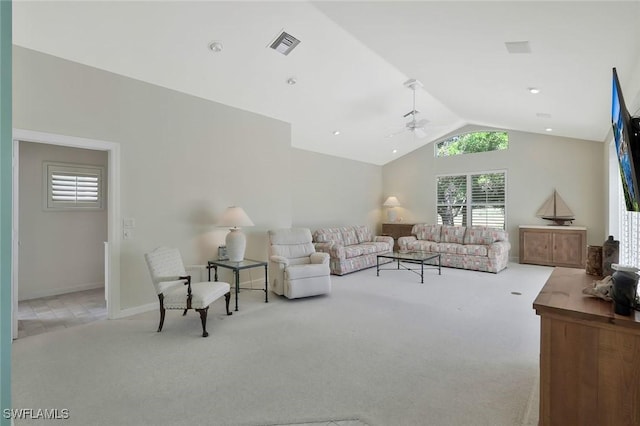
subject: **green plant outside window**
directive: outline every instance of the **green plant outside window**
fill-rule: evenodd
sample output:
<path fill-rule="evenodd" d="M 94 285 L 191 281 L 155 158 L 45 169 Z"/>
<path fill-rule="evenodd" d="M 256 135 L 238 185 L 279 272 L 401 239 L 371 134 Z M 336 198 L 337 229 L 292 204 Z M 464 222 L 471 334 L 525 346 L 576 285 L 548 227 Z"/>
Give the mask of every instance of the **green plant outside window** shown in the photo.
<path fill-rule="evenodd" d="M 484 131 L 486 132 L 474 132 L 457 135 L 437 143 L 436 146 L 436 156 L 440 157 L 464 154 L 473 153 L 494 151 L 499 150 L 503 150 L 508 148 L 508 132 Z"/>

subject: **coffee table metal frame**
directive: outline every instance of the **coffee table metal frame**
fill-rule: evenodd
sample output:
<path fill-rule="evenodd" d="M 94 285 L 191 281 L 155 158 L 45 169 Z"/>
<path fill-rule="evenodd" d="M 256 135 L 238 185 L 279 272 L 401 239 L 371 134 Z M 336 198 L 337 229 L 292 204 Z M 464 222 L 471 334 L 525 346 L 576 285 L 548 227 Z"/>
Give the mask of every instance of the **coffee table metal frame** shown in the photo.
<path fill-rule="evenodd" d="M 377 255 L 376 260 L 376 275 L 379 276 L 380 270 L 400 270 L 401 268 L 415 273 L 421 277 L 421 283 L 424 283 L 424 269 L 437 269 L 440 276 L 441 274 L 441 255 L 438 253 L 432 253 L 416 251 L 411 251 L 409 252 L 391 252 Z M 396 262 L 396 268 L 381 268 L 380 259 L 391 259 Z M 413 264 L 420 264 L 420 269 L 408 267 L 404 263 Z M 425 262 L 436 260 L 437 258 L 437 264 L 433 265 Z"/>

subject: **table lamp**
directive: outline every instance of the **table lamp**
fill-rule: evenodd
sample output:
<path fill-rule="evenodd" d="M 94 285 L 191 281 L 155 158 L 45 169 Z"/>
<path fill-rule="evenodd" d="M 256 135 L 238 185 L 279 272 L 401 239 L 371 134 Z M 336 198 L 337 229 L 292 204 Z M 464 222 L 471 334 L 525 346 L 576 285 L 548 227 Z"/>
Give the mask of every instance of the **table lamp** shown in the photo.
<path fill-rule="evenodd" d="M 227 254 L 230 261 L 239 262 L 243 260 L 246 246 L 246 237 L 239 227 L 255 226 L 252 221 L 241 207 L 233 206 L 227 208 L 217 225 L 230 228 L 230 232 L 225 236 L 225 241 L 227 248 Z"/>
<path fill-rule="evenodd" d="M 395 196 L 391 196 L 387 198 L 388 199 L 384 202 L 383 206 L 388 207 L 387 216 L 388 214 L 388 222 L 395 222 L 397 217 L 397 213 L 395 209 L 395 207 L 401 206 L 398 200 Z"/>

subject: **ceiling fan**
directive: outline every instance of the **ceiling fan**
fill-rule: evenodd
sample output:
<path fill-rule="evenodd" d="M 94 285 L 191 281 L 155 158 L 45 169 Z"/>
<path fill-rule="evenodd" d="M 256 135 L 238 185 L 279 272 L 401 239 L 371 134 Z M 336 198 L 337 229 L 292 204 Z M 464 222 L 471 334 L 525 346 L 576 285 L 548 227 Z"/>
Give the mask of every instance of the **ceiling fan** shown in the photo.
<path fill-rule="evenodd" d="M 413 106 L 412 110 L 403 115 L 404 119 L 410 117 L 410 121 L 405 123 L 405 128 L 402 132 L 398 132 L 395 134 L 401 133 L 405 131 L 409 131 L 413 133 L 420 138 L 424 138 L 427 134 L 424 129 L 426 125 L 430 122 L 425 119 L 417 120 L 416 116 L 420 113 L 416 108 L 416 103 L 415 99 L 416 95 L 416 91 L 423 86 L 421 82 L 415 79 L 410 79 L 403 83 L 405 87 L 411 89 L 413 93 Z M 393 134 L 389 136 L 396 135 Z"/>

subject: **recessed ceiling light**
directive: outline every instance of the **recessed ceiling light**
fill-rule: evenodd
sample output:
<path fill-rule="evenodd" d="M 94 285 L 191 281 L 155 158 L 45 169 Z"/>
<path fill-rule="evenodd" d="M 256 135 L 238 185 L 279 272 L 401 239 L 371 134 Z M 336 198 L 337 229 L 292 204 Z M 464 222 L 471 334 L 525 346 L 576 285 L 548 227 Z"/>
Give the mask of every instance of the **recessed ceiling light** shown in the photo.
<path fill-rule="evenodd" d="M 288 85 L 295 85 L 297 82 L 296 78 L 294 77 L 289 77 L 286 81 Z"/>
<path fill-rule="evenodd" d="M 223 44 L 219 41 L 213 41 L 208 46 L 211 51 L 215 53 L 221 52 L 223 49 Z"/>
<path fill-rule="evenodd" d="M 393 149 L 392 152 L 394 154 L 398 153 L 397 152 L 397 149 Z"/>
<path fill-rule="evenodd" d="M 540 93 L 540 89 L 533 87 L 531 87 L 527 89 L 531 94 L 536 94 Z"/>
<path fill-rule="evenodd" d="M 334 132 L 333 130 L 333 135 L 338 136 L 336 135 L 340 135 L 341 132 L 339 130 L 335 130 Z"/>
<path fill-rule="evenodd" d="M 545 131 L 550 132 L 554 130 L 551 128 L 546 128 Z"/>

